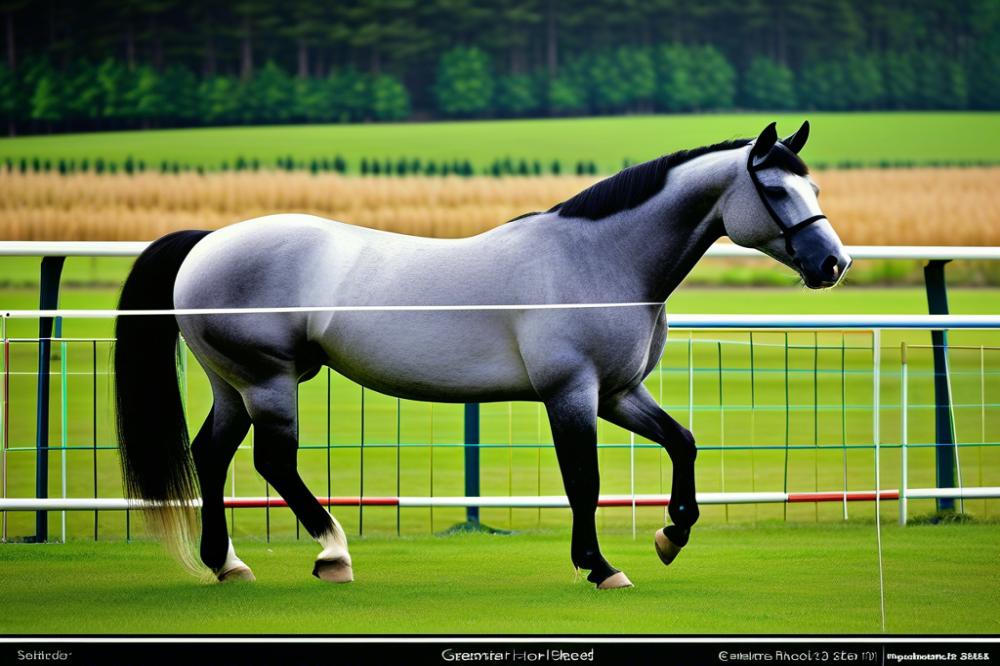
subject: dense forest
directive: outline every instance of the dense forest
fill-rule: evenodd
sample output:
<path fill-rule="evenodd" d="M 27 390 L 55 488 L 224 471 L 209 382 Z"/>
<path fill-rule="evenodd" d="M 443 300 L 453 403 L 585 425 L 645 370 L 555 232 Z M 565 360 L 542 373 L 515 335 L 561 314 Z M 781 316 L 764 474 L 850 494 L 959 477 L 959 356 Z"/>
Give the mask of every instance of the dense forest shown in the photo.
<path fill-rule="evenodd" d="M 721 0 L 707 4 L 677 0 L 507 0 L 499 3 L 470 0 L 379 0 L 327 3 L 305 0 L 259 0 L 183 2 L 176 0 L 0 0 L 3 52 L 0 68 L 0 110 L 9 134 L 141 127 L 300 122 L 335 122 L 697 111 L 735 109 L 1000 109 L 1000 2 L 989 0 Z"/>

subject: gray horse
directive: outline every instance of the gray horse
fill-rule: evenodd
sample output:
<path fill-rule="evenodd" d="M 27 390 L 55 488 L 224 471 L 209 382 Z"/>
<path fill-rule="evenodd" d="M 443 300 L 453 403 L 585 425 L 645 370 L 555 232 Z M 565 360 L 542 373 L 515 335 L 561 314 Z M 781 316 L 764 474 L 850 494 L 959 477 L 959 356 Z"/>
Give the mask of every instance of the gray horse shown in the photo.
<path fill-rule="evenodd" d="M 606 561 L 599 548 L 594 518 L 600 489 L 595 424 L 598 416 L 663 445 L 673 462 L 669 526 L 656 532 L 654 544 L 665 565 L 686 545 L 699 514 L 694 484 L 695 440 L 691 433 L 663 411 L 642 385 L 663 351 L 667 330 L 663 303 L 713 242 L 725 235 L 741 246 L 755 247 L 796 270 L 809 288 L 831 287 L 841 280 L 851 261 L 817 204 L 817 190 L 798 154 L 808 135 L 808 124 L 779 142 L 773 122 L 754 140 L 737 140 L 671 154 L 620 172 L 543 213 L 525 215 L 475 237 L 453 240 L 420 238 L 360 228 L 308 215 L 274 215 L 239 223 L 214 232 L 179 232 L 157 240 L 136 260 L 120 299 L 120 310 L 313 307 L 299 312 L 186 314 L 118 317 L 115 357 L 119 435 L 126 486 L 130 496 L 150 500 L 152 525 L 179 554 L 187 552 L 196 519 L 189 500 L 202 494 L 200 560 L 222 581 L 254 578 L 250 568 L 237 557 L 227 533 L 223 503 L 224 479 L 235 451 L 253 424 L 255 468 L 283 497 L 304 527 L 323 546 L 312 573 L 326 581 L 354 579 L 344 530 L 309 491 L 297 472 L 297 385 L 328 366 L 364 386 L 401 398 L 443 402 L 538 400 L 545 404 L 573 520 L 571 559 L 601 589 L 632 586 L 627 576 Z M 175 354 L 179 330 L 207 374 L 214 394 L 213 408 L 189 450 L 177 382 Z M 511 306 L 582 303 L 635 304 L 629 307 L 323 311 L 328 306 Z"/>

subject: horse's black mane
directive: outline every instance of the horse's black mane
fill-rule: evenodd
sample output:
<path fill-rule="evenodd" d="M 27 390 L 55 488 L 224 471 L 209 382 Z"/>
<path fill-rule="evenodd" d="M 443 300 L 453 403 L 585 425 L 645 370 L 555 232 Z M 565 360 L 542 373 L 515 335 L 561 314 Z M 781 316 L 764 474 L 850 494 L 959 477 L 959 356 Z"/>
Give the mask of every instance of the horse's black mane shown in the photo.
<path fill-rule="evenodd" d="M 596 220 L 620 211 L 635 208 L 649 199 L 663 188 L 668 172 L 674 167 L 706 154 L 743 147 L 749 144 L 752 139 L 734 139 L 707 146 L 675 152 L 625 169 L 614 175 L 599 182 L 551 208 L 548 212 L 557 212 L 562 217 L 580 217 Z"/>

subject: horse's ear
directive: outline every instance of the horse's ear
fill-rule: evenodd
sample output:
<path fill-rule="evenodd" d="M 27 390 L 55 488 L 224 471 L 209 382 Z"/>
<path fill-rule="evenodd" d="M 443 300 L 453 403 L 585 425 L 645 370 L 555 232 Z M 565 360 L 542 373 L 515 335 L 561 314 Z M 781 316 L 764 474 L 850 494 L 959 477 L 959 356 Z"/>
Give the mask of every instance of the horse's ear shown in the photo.
<path fill-rule="evenodd" d="M 810 127 L 808 120 L 806 120 L 799 129 L 792 135 L 786 138 L 781 141 L 786 147 L 794 153 L 798 154 L 808 139 Z"/>
<path fill-rule="evenodd" d="M 754 160 L 762 159 L 771 151 L 778 139 L 776 131 L 776 123 L 772 122 L 764 129 L 755 141 L 750 154 Z"/>

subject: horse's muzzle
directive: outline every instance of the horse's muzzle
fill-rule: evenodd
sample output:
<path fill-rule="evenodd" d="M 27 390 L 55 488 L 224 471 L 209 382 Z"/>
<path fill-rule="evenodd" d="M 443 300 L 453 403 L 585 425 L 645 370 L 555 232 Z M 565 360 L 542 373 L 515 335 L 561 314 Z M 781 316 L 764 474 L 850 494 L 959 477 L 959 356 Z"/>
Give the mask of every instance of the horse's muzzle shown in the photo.
<path fill-rule="evenodd" d="M 836 237 L 824 232 L 820 227 L 806 229 L 794 238 L 793 245 L 795 250 L 794 263 L 807 287 L 814 289 L 828 288 L 837 285 L 848 271 L 853 261 Z"/>

